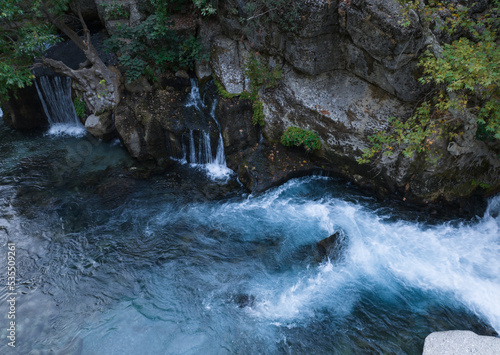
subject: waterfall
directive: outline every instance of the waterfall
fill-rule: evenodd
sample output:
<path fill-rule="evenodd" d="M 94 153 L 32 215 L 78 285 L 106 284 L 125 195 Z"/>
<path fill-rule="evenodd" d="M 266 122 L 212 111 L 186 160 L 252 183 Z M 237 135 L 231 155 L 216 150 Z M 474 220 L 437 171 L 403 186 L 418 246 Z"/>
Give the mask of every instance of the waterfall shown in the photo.
<path fill-rule="evenodd" d="M 219 136 L 216 154 L 216 158 L 214 163 L 221 166 L 227 166 L 225 157 L 223 139 L 220 125 L 215 116 L 215 111 L 217 104 L 217 99 L 214 99 L 210 114 L 217 126 L 219 131 Z"/>
<path fill-rule="evenodd" d="M 233 172 L 227 167 L 224 149 L 223 136 L 222 138 L 221 127 L 215 116 L 215 112 L 217 101 L 214 97 L 208 117 L 214 121 L 218 128 L 219 134 L 215 156 L 212 151 L 212 145 L 209 131 L 199 131 L 198 144 L 196 144 L 195 140 L 194 130 L 189 130 L 188 145 L 185 144 L 183 139 L 182 145 L 183 153 L 183 158 L 177 160 L 183 163 L 190 163 L 191 166 L 204 168 L 211 178 L 217 180 L 227 180 Z M 205 114 L 207 106 L 201 97 L 197 81 L 191 78 L 191 90 L 186 102 L 185 107 L 193 107 L 199 114 Z M 186 152 L 187 145 L 190 151 Z"/>
<path fill-rule="evenodd" d="M 71 80 L 69 77 L 55 76 L 41 76 L 35 82 L 36 88 L 45 113 L 48 119 L 50 125 L 49 134 L 59 134 L 82 135 L 85 131 L 76 114 L 73 103 L 71 99 Z"/>
<path fill-rule="evenodd" d="M 196 164 L 198 162 L 196 161 L 195 146 L 194 141 L 193 132 L 194 131 L 190 130 L 189 143 L 190 141 L 190 163 Z"/>
<path fill-rule="evenodd" d="M 200 95 L 199 88 L 197 81 L 193 78 L 190 79 L 191 85 L 191 90 L 188 96 L 185 106 L 188 107 L 195 107 L 198 111 L 202 110 L 205 106 L 203 101 Z"/>

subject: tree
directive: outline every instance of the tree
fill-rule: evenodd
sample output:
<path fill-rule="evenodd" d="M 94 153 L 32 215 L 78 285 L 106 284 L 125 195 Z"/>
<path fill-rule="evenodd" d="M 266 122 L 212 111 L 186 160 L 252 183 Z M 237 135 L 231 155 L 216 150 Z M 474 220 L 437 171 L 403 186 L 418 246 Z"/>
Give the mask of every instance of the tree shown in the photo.
<path fill-rule="evenodd" d="M 40 64 L 33 64 L 34 58 L 41 57 L 46 47 L 61 39 L 55 35 L 55 28 L 59 29 L 81 49 L 85 55 L 87 60 L 76 70 L 70 68 L 60 61 L 42 57 L 41 63 L 58 73 L 72 78 L 74 87 L 91 113 L 99 113 L 112 110 L 119 102 L 119 94 L 118 89 L 120 78 L 120 74 L 108 68 L 101 59 L 97 51 L 92 44 L 89 31 L 81 13 L 78 1 L 60 0 L 43 0 L 39 1 L 21 0 L 0 0 L 0 76 L 0 99 L 4 100 L 8 99 L 9 92 L 31 84 L 34 78 L 31 69 Z M 81 37 L 65 23 L 65 18 L 72 16 L 77 18 L 83 29 L 83 36 Z"/>
<path fill-rule="evenodd" d="M 484 9 L 469 7 L 457 2 L 442 2 L 438 0 L 422 1 L 402 0 L 406 17 L 403 26 L 413 25 L 420 26 L 428 48 L 418 62 L 425 74 L 419 79 L 421 83 L 433 85 L 433 89 L 418 106 L 412 116 L 406 120 L 391 118 L 392 132 L 380 132 L 370 137 L 373 146 L 364 152 L 360 162 L 367 162 L 380 152 L 390 154 L 399 147 L 403 148 L 403 154 L 407 156 L 428 151 L 437 137 L 449 139 L 448 152 L 454 155 L 465 154 L 478 149 L 477 139 L 500 140 L 500 51 L 498 45 L 498 29 L 499 1 L 494 0 L 489 8 Z M 447 41 L 437 39 L 447 37 Z M 486 157 L 494 159 L 494 155 Z"/>
<path fill-rule="evenodd" d="M 154 81 L 162 71 L 166 69 L 177 70 L 181 68 L 192 68 L 194 61 L 205 58 L 201 41 L 192 35 L 188 36 L 179 35 L 174 29 L 174 23 L 170 17 L 173 5 L 182 5 L 186 0 L 150 0 L 154 10 L 145 20 L 133 27 L 121 25 L 116 28 L 117 33 L 111 36 L 107 43 L 110 49 L 117 53 L 119 61 L 126 72 L 126 77 L 129 82 L 134 80 L 145 74 Z"/>

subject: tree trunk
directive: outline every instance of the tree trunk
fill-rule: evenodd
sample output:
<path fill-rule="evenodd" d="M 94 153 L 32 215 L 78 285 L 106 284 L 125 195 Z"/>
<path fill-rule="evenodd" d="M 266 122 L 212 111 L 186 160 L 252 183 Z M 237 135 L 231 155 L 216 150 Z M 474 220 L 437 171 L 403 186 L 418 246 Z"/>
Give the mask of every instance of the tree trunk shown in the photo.
<path fill-rule="evenodd" d="M 74 70 L 65 65 L 63 62 L 47 58 L 42 58 L 42 63 L 50 68 L 55 72 L 68 76 L 73 80 L 73 88 L 79 93 L 89 110 L 94 114 L 99 114 L 106 111 L 113 111 L 118 104 L 120 99 L 119 87 L 121 78 L 120 73 L 107 67 L 101 59 L 97 51 L 92 44 L 90 33 L 81 14 L 80 8 L 77 3 L 73 2 L 72 6 L 77 15 L 84 30 L 84 39 L 80 37 L 60 19 L 52 15 L 48 10 L 46 6 L 42 7 L 42 11 L 49 20 L 64 33 L 82 50 L 86 57 L 90 67 Z"/>

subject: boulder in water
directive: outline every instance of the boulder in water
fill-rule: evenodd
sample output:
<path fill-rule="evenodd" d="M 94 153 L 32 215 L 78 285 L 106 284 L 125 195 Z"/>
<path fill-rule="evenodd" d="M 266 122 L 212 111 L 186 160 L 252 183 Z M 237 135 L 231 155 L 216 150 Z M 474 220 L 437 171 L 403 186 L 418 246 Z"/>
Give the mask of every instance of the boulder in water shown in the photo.
<path fill-rule="evenodd" d="M 338 255 L 342 247 L 342 241 L 344 238 L 344 231 L 338 231 L 330 236 L 320 241 L 316 244 L 316 248 L 317 254 L 320 260 L 326 257 L 335 259 Z"/>
<path fill-rule="evenodd" d="M 105 113 L 98 116 L 93 114 L 88 117 L 85 122 L 85 127 L 87 131 L 95 137 L 104 140 L 109 140 L 114 137 L 115 129 L 110 113 Z"/>
<path fill-rule="evenodd" d="M 453 331 L 445 331 L 432 333 L 426 337 L 423 351 L 423 355 L 450 355 L 469 354 L 500 355 L 500 338 L 488 336 L 481 336 L 469 331 L 455 330 Z"/>

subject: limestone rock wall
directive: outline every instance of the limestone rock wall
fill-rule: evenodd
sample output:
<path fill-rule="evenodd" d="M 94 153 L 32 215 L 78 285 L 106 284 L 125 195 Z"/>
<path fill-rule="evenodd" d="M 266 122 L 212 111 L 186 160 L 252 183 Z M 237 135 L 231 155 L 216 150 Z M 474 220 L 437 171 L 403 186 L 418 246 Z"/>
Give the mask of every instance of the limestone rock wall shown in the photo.
<path fill-rule="evenodd" d="M 283 74 L 277 88 L 260 91 L 260 100 L 264 103 L 265 125 L 262 132 L 271 142 L 278 142 L 285 129 L 291 125 L 318 132 L 322 142 L 321 151 L 308 158 L 356 182 L 400 195 L 402 199 L 417 202 L 456 201 L 477 191 L 478 181 L 490 193 L 500 190 L 500 160 L 486 151 L 500 148 L 490 143 L 479 142 L 476 152 L 460 156 L 450 154 L 447 149 L 448 143 L 445 139 L 436 139 L 430 159 L 419 157 L 408 158 L 397 152 L 391 156 L 384 156 L 374 165 L 360 165 L 355 161 L 369 144 L 368 136 L 377 132 L 389 130 L 389 117 L 408 117 L 418 101 L 429 89 L 416 82 L 421 74 L 417 65 L 417 58 L 426 48 L 418 23 L 405 27 L 400 26 L 400 7 L 394 0 L 348 0 L 340 1 L 305 0 L 296 33 L 283 31 L 277 23 L 267 23 L 253 32 L 245 32 L 239 20 L 240 13 L 244 15 L 246 0 L 219 0 L 218 26 L 211 26 L 208 44 L 211 50 L 211 65 L 215 78 L 231 93 L 240 93 L 248 88 L 248 80 L 245 76 L 245 64 L 250 52 L 257 52 L 272 67 L 282 68 Z"/>

